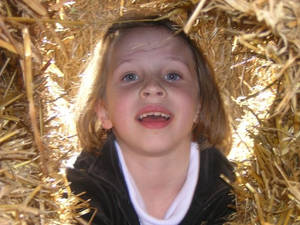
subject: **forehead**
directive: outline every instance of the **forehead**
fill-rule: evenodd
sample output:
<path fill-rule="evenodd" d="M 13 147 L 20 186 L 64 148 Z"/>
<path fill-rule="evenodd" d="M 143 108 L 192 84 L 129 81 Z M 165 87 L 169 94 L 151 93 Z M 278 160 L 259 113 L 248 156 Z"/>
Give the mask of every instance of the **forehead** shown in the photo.
<path fill-rule="evenodd" d="M 133 55 L 146 54 L 151 53 L 158 54 L 162 53 L 175 57 L 193 61 L 190 63 L 194 63 L 194 59 L 191 47 L 183 38 L 175 35 L 168 29 L 164 27 L 160 26 L 151 26 L 147 27 L 141 27 L 131 28 L 121 31 L 116 38 L 114 42 L 112 47 L 109 51 L 114 60 L 124 60 Z"/>

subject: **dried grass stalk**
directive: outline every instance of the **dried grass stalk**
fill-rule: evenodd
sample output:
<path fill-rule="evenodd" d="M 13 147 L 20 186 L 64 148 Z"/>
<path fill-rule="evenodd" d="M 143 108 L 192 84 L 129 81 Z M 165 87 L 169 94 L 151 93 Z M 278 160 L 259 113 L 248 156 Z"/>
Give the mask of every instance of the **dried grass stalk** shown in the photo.
<path fill-rule="evenodd" d="M 31 43 L 29 33 L 27 28 L 24 28 L 22 32 L 23 32 L 24 46 L 24 73 L 26 89 L 27 97 L 29 104 L 29 115 L 31 120 L 34 136 L 35 141 L 40 154 L 41 164 L 41 168 L 44 175 L 44 176 L 48 176 L 47 159 L 47 153 L 45 149 L 45 147 L 41 140 L 37 122 L 36 119 L 37 118 L 34 104 L 33 95 L 33 90 L 32 69 L 32 64 L 31 60 L 32 56 L 31 49 Z"/>

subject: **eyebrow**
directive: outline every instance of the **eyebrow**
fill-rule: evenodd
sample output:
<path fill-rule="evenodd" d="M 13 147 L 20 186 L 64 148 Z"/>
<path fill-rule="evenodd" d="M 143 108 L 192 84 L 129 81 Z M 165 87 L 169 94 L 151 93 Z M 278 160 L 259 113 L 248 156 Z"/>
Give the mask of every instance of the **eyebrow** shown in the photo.
<path fill-rule="evenodd" d="M 191 63 L 187 62 L 187 60 L 183 60 L 181 57 L 173 56 L 169 56 L 171 57 L 167 57 L 170 59 L 174 61 L 175 61 L 179 62 L 183 64 L 189 69 L 194 67 L 195 62 Z"/>
<path fill-rule="evenodd" d="M 117 68 L 122 64 L 127 63 L 129 63 L 135 60 L 129 59 L 125 59 L 123 60 L 122 60 L 115 65 L 115 68 Z"/>
<path fill-rule="evenodd" d="M 186 62 L 184 59 L 183 61 L 181 57 L 173 56 L 173 55 L 169 57 L 168 58 L 168 59 L 172 59 L 174 61 L 179 61 L 185 64 L 186 64 Z"/>
<path fill-rule="evenodd" d="M 195 62 L 191 64 L 191 63 L 186 62 L 186 60 L 184 60 L 180 57 L 175 56 L 173 55 L 169 55 L 171 56 L 167 56 L 166 58 L 171 59 L 173 61 L 178 62 L 184 65 L 191 73 L 196 71 L 192 71 L 195 69 L 195 65 L 193 65 Z M 114 71 L 121 65 L 125 63 L 131 63 L 135 61 L 134 59 L 125 59 L 121 60 L 118 64 L 116 64 L 113 70 Z"/>
<path fill-rule="evenodd" d="M 170 59 L 173 61 L 177 61 L 182 63 L 186 65 L 187 66 L 191 66 L 185 61 L 187 60 L 182 60 L 182 59 L 181 57 L 173 56 L 169 56 L 165 58 Z M 120 65 L 128 62 L 129 63 L 133 61 L 136 61 L 132 59 L 124 59 L 120 61 L 116 66 L 116 67 L 120 66 Z"/>

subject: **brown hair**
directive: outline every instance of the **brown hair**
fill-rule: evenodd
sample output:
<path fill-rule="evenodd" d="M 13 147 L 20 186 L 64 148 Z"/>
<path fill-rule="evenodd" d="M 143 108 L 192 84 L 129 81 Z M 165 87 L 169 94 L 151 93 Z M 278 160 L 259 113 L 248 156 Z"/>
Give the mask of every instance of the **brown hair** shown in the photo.
<path fill-rule="evenodd" d="M 226 155 L 231 147 L 231 134 L 229 124 L 214 76 L 213 70 L 195 42 L 186 35 L 179 26 L 167 19 L 151 18 L 124 18 L 124 17 L 111 24 L 105 32 L 101 42 L 98 46 L 92 60 L 87 68 L 86 73 L 87 78 L 83 77 L 83 80 L 92 81 L 89 89 L 83 84 L 80 89 L 79 98 L 79 103 L 82 107 L 77 122 L 77 128 L 79 139 L 84 150 L 97 153 L 101 147 L 106 138 L 107 132 L 102 128 L 100 123 L 97 118 L 95 110 L 95 106 L 97 102 L 105 97 L 105 88 L 107 77 L 107 60 L 108 48 L 112 47 L 114 42 L 122 31 L 137 27 L 145 27 L 150 26 L 163 27 L 169 30 L 179 37 L 183 39 L 190 47 L 193 53 L 197 68 L 197 74 L 200 92 L 199 99 L 201 107 L 199 114 L 198 122 L 195 126 L 193 133 L 194 141 L 198 142 L 201 149 L 211 146 L 219 147 Z M 86 96 L 82 99 L 82 93 Z M 81 103 L 84 99 L 84 104 Z M 88 91 L 90 91 L 86 97 Z"/>

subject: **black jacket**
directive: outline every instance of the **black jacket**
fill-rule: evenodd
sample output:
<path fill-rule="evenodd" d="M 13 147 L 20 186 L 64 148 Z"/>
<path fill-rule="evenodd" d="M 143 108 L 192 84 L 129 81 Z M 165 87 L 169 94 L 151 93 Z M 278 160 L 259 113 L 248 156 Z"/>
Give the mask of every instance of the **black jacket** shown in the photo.
<path fill-rule="evenodd" d="M 97 212 L 92 224 L 97 225 L 140 225 L 139 220 L 130 199 L 123 175 L 119 165 L 118 156 L 115 149 L 113 137 L 110 137 L 102 149 L 100 156 L 94 156 L 92 153 L 82 152 L 76 162 L 73 169 L 67 169 L 67 175 L 68 179 L 71 183 L 71 188 L 75 195 L 86 191 L 86 194 L 80 197 L 87 199 L 91 199 L 90 203 L 91 207 L 96 208 Z M 234 197 L 230 192 L 230 186 L 220 178 L 220 174 L 223 174 L 230 179 L 234 180 L 233 170 L 228 160 L 216 148 L 209 148 L 200 152 L 200 175 L 191 205 L 186 215 L 179 225 L 199 225 L 204 222 L 207 225 L 218 225 L 222 224 L 226 221 L 224 218 L 233 212 L 234 201 Z M 87 221 L 93 212 L 84 216 Z"/>

